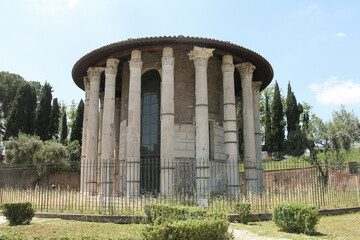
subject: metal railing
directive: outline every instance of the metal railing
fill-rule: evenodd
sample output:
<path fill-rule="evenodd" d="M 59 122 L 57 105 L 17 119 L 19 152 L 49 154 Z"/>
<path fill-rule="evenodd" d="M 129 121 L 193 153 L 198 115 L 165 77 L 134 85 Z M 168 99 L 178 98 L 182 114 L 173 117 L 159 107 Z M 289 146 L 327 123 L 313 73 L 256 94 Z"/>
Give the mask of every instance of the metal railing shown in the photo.
<path fill-rule="evenodd" d="M 193 159 L 177 159 L 173 160 L 149 159 L 131 160 L 106 163 L 81 164 L 82 174 L 63 166 L 49 165 L 0 165 L 0 203 L 18 201 L 30 201 L 37 211 L 48 212 L 121 214 L 143 214 L 144 206 L 149 203 L 163 203 L 178 204 L 194 206 L 205 203 L 210 209 L 229 213 L 233 213 L 237 202 L 251 202 L 253 212 L 271 212 L 278 203 L 285 201 L 298 201 L 310 203 L 320 208 L 328 208 L 360 206 L 360 179 L 358 163 L 347 163 L 335 166 L 314 167 L 304 160 L 287 160 L 279 161 L 263 160 L 263 182 L 255 190 L 245 192 L 246 184 L 243 163 L 236 164 L 223 161 L 197 161 Z M 322 172 L 326 172 L 328 177 L 325 183 Z M 236 168 L 240 171 L 229 171 Z"/>

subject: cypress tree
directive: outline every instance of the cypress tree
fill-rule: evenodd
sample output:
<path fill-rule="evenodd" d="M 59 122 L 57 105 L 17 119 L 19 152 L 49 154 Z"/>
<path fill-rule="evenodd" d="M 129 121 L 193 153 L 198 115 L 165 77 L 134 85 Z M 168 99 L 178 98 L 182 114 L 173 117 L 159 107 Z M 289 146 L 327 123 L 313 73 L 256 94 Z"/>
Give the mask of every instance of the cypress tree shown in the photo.
<path fill-rule="evenodd" d="M 41 91 L 40 96 L 40 101 L 37 109 L 36 116 L 36 133 L 40 138 L 42 140 L 49 140 L 50 135 L 49 132 L 50 121 L 51 111 L 52 91 L 52 87 L 46 82 Z"/>
<path fill-rule="evenodd" d="M 59 136 L 59 127 L 60 113 L 60 109 L 57 98 L 54 98 L 52 103 L 52 107 L 50 119 L 49 134 L 49 138 L 51 138 L 54 136 L 57 140 Z"/>
<path fill-rule="evenodd" d="M 271 105 L 271 119 L 272 133 L 271 137 L 272 141 L 273 152 L 278 153 L 276 154 L 280 157 L 282 153 L 283 149 L 284 137 L 284 115 L 280 92 L 279 87 L 277 82 L 275 82 L 275 88 L 273 101 Z"/>
<path fill-rule="evenodd" d="M 67 143 L 66 142 L 67 137 L 68 133 L 67 119 L 66 110 L 64 106 L 63 106 L 62 110 L 61 123 L 60 138 L 60 142 L 63 144 Z"/>
<path fill-rule="evenodd" d="M 82 135 L 83 119 L 84 107 L 84 103 L 82 99 L 81 99 L 79 103 L 77 108 L 76 113 L 75 119 L 72 127 L 70 137 L 70 141 L 78 140 L 78 141 L 81 146 L 82 142 Z"/>
<path fill-rule="evenodd" d="M 34 130 L 36 115 L 36 93 L 34 88 L 27 82 L 23 82 L 19 87 L 16 94 L 12 107 L 9 114 L 7 118 L 7 123 L 6 130 L 4 136 L 4 141 L 12 137 L 17 137 L 20 132 L 27 134 L 34 134 Z"/>
<path fill-rule="evenodd" d="M 269 102 L 269 98 L 268 93 L 265 93 L 265 147 L 268 154 L 271 154 L 273 150 L 271 142 L 271 118 Z"/>
<path fill-rule="evenodd" d="M 295 96 L 291 89 L 291 86 L 289 81 L 288 86 L 288 88 L 286 102 L 286 110 L 285 112 L 287 121 L 287 125 L 288 137 L 291 132 L 296 131 L 297 128 L 299 124 L 300 110 L 299 112 L 297 101 Z"/>

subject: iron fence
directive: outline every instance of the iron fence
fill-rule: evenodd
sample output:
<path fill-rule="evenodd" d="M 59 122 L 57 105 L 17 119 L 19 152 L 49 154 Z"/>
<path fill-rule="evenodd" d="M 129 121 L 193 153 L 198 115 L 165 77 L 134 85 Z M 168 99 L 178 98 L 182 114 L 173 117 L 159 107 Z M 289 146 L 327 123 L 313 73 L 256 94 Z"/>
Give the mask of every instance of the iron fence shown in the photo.
<path fill-rule="evenodd" d="M 360 206 L 360 179 L 358 163 L 348 163 L 337 165 L 314 167 L 302 159 L 277 161 L 264 160 L 262 177 L 257 186 L 249 190 L 246 180 L 243 163 L 219 161 L 197 161 L 193 159 L 185 159 L 165 160 L 144 158 L 139 160 L 131 159 L 124 161 L 105 163 L 83 163 L 81 167 L 82 173 L 71 169 L 67 166 L 49 165 L 0 165 L 0 203 L 18 201 L 30 201 L 37 211 L 48 212 L 121 214 L 143 214 L 144 206 L 149 203 L 168 203 L 195 206 L 200 204 L 214 210 L 233 213 L 236 202 L 251 202 L 253 212 L 271 212 L 277 204 L 284 201 L 298 201 L 310 203 L 320 208 L 328 208 Z"/>

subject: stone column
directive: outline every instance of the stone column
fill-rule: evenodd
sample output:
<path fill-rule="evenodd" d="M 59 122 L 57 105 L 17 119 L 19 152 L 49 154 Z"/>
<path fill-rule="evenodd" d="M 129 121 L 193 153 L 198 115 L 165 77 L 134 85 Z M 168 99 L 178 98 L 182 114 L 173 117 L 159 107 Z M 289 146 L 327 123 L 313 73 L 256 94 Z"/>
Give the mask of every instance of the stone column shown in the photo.
<path fill-rule="evenodd" d="M 119 164 L 120 158 L 119 160 L 120 142 L 120 124 L 121 104 L 121 100 L 120 98 L 116 98 L 115 101 L 115 117 L 114 121 L 115 125 L 115 129 L 114 144 L 115 144 L 114 149 L 114 168 L 115 174 L 114 172 L 115 179 L 115 183 L 113 186 L 113 190 L 114 194 L 118 194 L 118 189 L 119 171 Z"/>
<path fill-rule="evenodd" d="M 225 55 L 222 59 L 223 85 L 224 119 L 224 140 L 225 150 L 227 161 L 228 193 L 232 195 L 236 194 L 239 190 L 239 176 L 238 153 L 237 131 L 236 120 L 235 90 L 234 83 L 234 70 L 233 57 L 230 55 Z"/>
<path fill-rule="evenodd" d="M 102 124 L 103 128 L 102 127 L 101 160 L 101 189 L 103 197 L 111 197 L 113 193 L 113 186 L 114 164 L 114 148 L 115 128 L 114 124 L 115 116 L 115 100 L 116 80 L 117 70 L 119 59 L 109 58 L 106 63 L 105 76 L 105 82 L 104 107 Z"/>
<path fill-rule="evenodd" d="M 253 104 L 254 110 L 253 108 L 254 116 L 254 120 L 255 140 L 256 157 L 257 169 L 257 186 L 260 191 L 263 189 L 263 169 L 262 164 L 261 143 L 261 138 L 260 119 L 260 115 L 259 96 L 260 88 L 263 82 L 259 81 L 253 81 L 252 84 Z"/>
<path fill-rule="evenodd" d="M 255 66 L 249 62 L 245 62 L 236 65 L 241 77 L 243 112 L 243 127 L 244 149 L 244 154 L 245 176 L 245 184 L 246 192 L 257 192 L 257 169 L 256 160 L 255 137 L 253 104 L 252 87 L 252 83 L 253 71 L 255 70 Z"/>
<path fill-rule="evenodd" d="M 86 169 L 84 177 L 86 182 L 85 183 L 85 193 L 92 195 L 97 194 L 97 175 L 96 177 L 97 169 L 97 155 L 98 133 L 98 122 L 99 100 L 99 95 L 100 75 L 105 69 L 101 67 L 90 67 L 88 70 L 88 74 L 90 85 L 89 99 L 88 114 L 87 135 L 86 158 Z"/>
<path fill-rule="evenodd" d="M 98 147 L 97 166 L 97 190 L 100 195 L 101 193 L 101 163 L 102 163 L 101 159 L 102 141 L 102 135 L 103 119 L 104 101 L 104 92 L 100 92 L 99 94 L 100 106 L 99 122 L 98 133 Z"/>
<path fill-rule="evenodd" d="M 173 166 L 174 156 L 174 139 L 175 135 L 174 128 L 174 65 L 175 59 L 173 56 L 173 49 L 169 47 L 163 48 L 162 67 L 161 97 L 161 143 L 160 147 L 161 153 L 160 152 L 161 162 L 161 172 L 160 183 L 161 193 L 165 195 L 169 195 L 172 191 L 174 178 L 173 178 L 174 164 Z"/>
<path fill-rule="evenodd" d="M 127 171 L 127 194 L 129 197 L 133 197 L 137 196 L 140 192 L 140 133 L 141 111 L 141 72 L 143 63 L 141 59 L 141 51 L 137 50 L 133 50 L 131 53 L 131 59 L 129 62 L 130 72 L 129 89 L 128 112 L 128 122 L 127 145 L 127 165 L 126 163 Z"/>
<path fill-rule="evenodd" d="M 202 198 L 208 194 L 209 190 L 209 180 L 210 176 L 209 161 L 209 137 L 208 102 L 207 75 L 208 58 L 212 56 L 213 49 L 205 48 L 201 48 L 194 45 L 194 49 L 190 51 L 189 56 L 189 60 L 194 60 L 195 70 L 195 89 L 196 101 L 195 105 L 196 137 L 195 141 L 196 147 L 196 191 L 199 197 Z"/>
<path fill-rule="evenodd" d="M 84 192 L 85 184 L 84 173 L 85 173 L 87 169 L 86 159 L 87 131 L 88 118 L 89 98 L 90 84 L 87 76 L 85 76 L 84 79 L 85 100 L 84 107 L 83 121 L 82 140 L 81 162 L 80 183 L 80 192 L 82 193 Z"/>

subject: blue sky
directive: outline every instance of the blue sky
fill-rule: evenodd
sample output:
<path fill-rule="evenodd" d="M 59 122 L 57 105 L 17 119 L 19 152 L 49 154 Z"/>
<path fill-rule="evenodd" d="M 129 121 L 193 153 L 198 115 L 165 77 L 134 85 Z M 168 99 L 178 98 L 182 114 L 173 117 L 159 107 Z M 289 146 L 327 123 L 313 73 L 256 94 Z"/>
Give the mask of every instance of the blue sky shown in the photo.
<path fill-rule="evenodd" d="M 205 1 L 187 0 L 179 1 L 113 0 L 0 0 L 0 70 L 19 74 L 29 81 L 49 82 L 54 88 L 53 96 L 70 103 L 72 99 L 79 101 L 85 94 L 72 82 L 71 71 L 76 61 L 88 52 L 105 45 L 130 38 L 177 35 L 205 37 L 228 41 L 250 49 L 260 54 L 270 62 L 274 70 L 275 78 L 285 94 L 289 80 L 299 102 L 305 101 L 314 107 L 313 111 L 324 120 L 328 120 L 333 110 L 339 109 L 340 104 L 345 104 L 348 110 L 353 109 L 356 115 L 360 115 L 360 1 L 289 1 L 243 1 L 209 0 Z"/>

